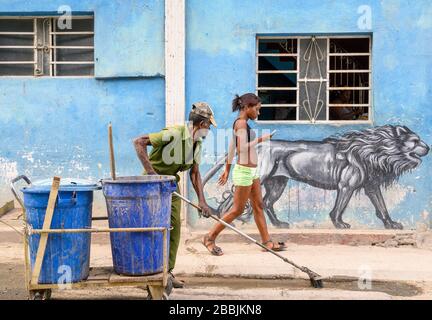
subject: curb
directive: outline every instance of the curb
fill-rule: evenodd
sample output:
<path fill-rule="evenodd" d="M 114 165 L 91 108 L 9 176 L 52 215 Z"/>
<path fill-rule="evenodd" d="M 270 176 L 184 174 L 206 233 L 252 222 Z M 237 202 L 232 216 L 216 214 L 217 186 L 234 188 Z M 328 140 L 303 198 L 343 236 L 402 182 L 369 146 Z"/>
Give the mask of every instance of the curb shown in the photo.
<path fill-rule="evenodd" d="M 329 244 L 356 246 L 367 246 L 380 244 L 392 239 L 401 237 L 408 238 L 415 238 L 415 231 L 387 230 L 326 230 L 294 229 L 292 230 L 270 230 L 271 237 L 275 241 L 284 241 L 295 244 L 304 245 L 331 245 Z M 224 230 L 217 239 L 218 242 L 228 243 L 249 242 L 241 236 L 229 230 Z M 191 241 L 201 241 L 206 233 L 205 231 L 198 231 L 196 232 L 189 232 L 185 244 Z M 242 230 L 257 241 L 260 241 L 260 234 L 255 230 L 249 232 Z"/>

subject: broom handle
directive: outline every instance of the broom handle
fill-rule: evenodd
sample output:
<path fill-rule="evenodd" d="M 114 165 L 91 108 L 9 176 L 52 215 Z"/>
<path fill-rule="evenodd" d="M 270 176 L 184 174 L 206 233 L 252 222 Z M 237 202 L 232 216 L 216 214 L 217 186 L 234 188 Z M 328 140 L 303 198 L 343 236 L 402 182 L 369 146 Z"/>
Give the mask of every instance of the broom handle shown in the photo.
<path fill-rule="evenodd" d="M 275 255 L 283 260 L 288 263 L 301 270 L 304 268 L 300 266 L 289 260 L 271 249 L 268 248 L 264 245 L 253 238 L 234 227 L 227 223 L 221 219 L 214 215 L 210 215 L 209 217 L 219 222 L 228 228 L 239 234 L 250 241 L 256 244 L 265 250 Z M 202 209 L 196 204 L 192 202 L 191 201 L 180 194 L 176 192 L 173 192 L 173 194 L 197 209 L 202 212 Z"/>
<path fill-rule="evenodd" d="M 113 144 L 112 129 L 112 125 L 113 124 L 109 123 L 108 130 L 109 142 L 110 154 L 110 158 L 111 172 L 112 180 L 116 180 L 115 166 L 114 149 Z"/>

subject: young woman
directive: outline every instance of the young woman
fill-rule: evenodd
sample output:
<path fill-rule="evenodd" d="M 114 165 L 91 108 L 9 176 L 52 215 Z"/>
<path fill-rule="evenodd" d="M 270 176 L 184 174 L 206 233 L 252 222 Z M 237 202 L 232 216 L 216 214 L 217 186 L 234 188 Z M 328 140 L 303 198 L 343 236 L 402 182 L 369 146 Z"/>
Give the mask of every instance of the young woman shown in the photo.
<path fill-rule="evenodd" d="M 253 209 L 254 219 L 259 231 L 263 244 L 269 248 L 278 251 L 285 249 L 285 243 L 274 242 L 270 239 L 263 210 L 263 205 L 257 161 L 256 145 L 270 139 L 270 134 L 256 138 L 254 133 L 248 125 L 248 120 L 253 120 L 257 119 L 261 107 L 260 98 L 252 93 L 248 93 L 239 97 L 237 94 L 232 104 L 232 108 L 233 112 L 239 111 L 239 115 L 233 124 L 233 140 L 230 146 L 227 160 L 224 172 L 219 179 L 219 185 L 225 185 L 229 176 L 231 165 L 235 151 L 237 152 L 237 162 L 233 171 L 233 182 L 235 186 L 234 199 L 233 206 L 222 218 L 225 222 L 230 223 L 243 213 L 248 199 L 250 200 Z M 225 228 L 223 224 L 217 223 L 203 239 L 204 246 L 208 249 L 211 254 L 219 256 L 223 254 L 221 248 L 215 245 L 215 241 L 220 232 Z"/>

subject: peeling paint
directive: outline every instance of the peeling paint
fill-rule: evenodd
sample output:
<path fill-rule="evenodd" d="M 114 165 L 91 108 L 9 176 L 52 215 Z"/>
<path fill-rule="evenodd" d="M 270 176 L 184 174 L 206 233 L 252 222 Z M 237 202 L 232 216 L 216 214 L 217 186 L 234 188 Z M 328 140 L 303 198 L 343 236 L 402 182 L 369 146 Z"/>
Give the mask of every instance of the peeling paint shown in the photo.
<path fill-rule="evenodd" d="M 13 161 L 9 161 L 9 160 L 2 157 L 0 157 L 0 183 L 5 183 L 5 184 L 10 182 L 10 180 L 18 176 L 17 162 Z"/>

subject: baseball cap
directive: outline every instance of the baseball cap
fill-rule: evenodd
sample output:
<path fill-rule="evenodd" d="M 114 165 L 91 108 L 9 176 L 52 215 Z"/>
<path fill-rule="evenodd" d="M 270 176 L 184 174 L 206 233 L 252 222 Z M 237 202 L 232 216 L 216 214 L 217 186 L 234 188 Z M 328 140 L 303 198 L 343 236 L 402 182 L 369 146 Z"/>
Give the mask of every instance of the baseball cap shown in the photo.
<path fill-rule="evenodd" d="M 210 123 L 215 127 L 217 127 L 216 121 L 215 121 L 214 117 L 214 113 L 210 106 L 207 103 L 203 102 L 197 102 L 193 104 L 192 107 L 191 113 L 194 113 L 199 115 L 205 118 L 209 119 Z"/>

